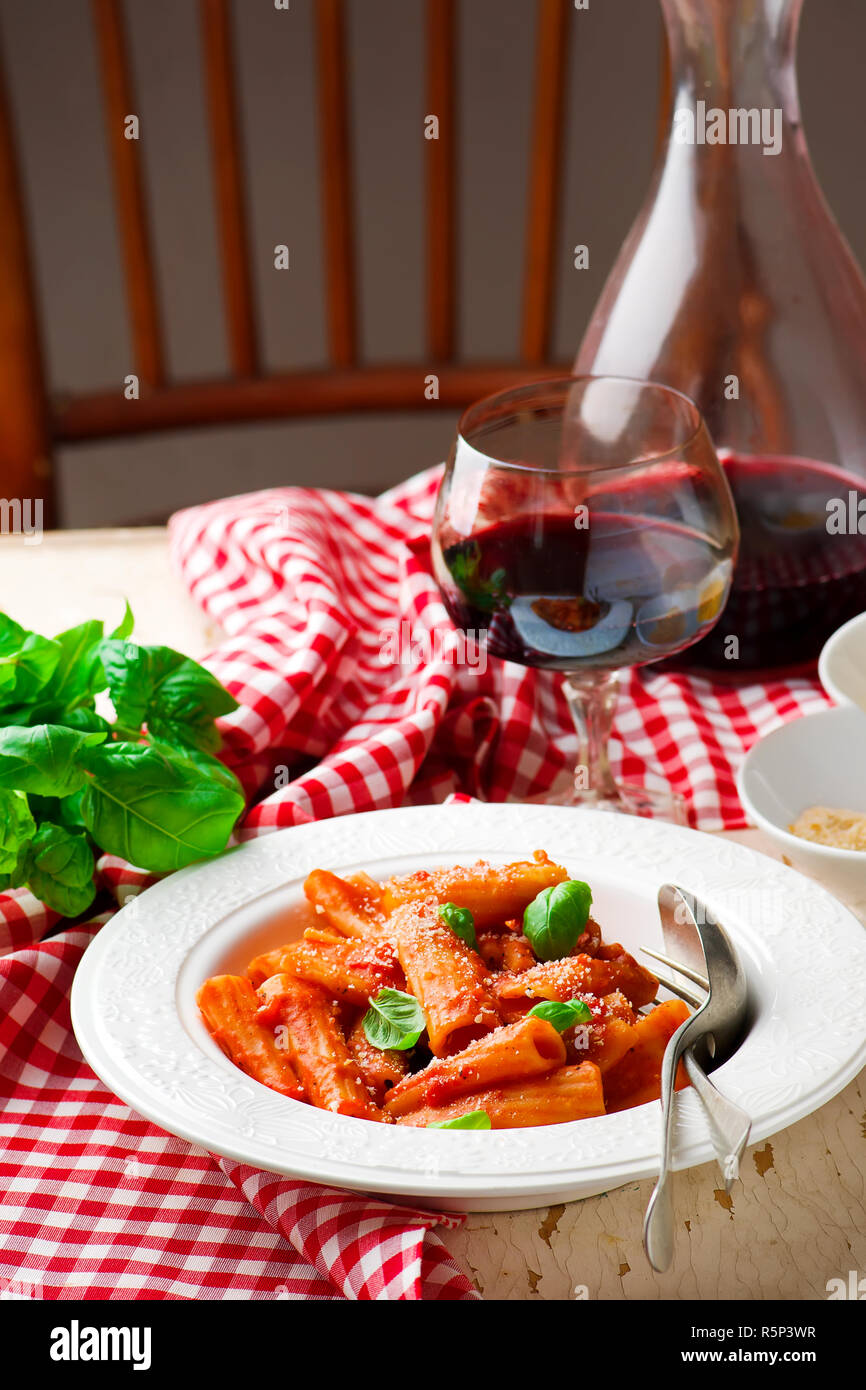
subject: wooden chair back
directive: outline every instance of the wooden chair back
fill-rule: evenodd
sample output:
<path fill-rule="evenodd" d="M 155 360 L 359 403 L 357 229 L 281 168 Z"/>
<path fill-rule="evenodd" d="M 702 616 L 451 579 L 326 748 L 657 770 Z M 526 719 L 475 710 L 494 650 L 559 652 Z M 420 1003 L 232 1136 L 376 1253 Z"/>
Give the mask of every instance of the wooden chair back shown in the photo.
<path fill-rule="evenodd" d="M 168 375 L 139 142 L 124 137 L 126 115 L 137 110 L 121 0 L 91 0 L 100 67 L 119 239 L 139 398 L 131 409 L 122 387 L 53 400 L 46 387 L 26 228 L 8 103 L 0 74 L 0 492 L 7 497 L 42 497 L 46 522 L 56 521 L 51 454 L 56 446 L 158 430 L 339 412 L 414 410 L 424 401 L 424 380 L 432 373 L 438 378 L 438 406 L 453 409 L 517 382 L 557 374 L 565 365 L 549 361 L 555 277 L 555 238 L 561 186 L 568 29 L 572 0 L 538 0 L 530 170 L 526 201 L 525 259 L 519 360 L 474 364 L 460 363 L 457 340 L 457 196 L 456 0 L 426 0 L 427 111 L 439 117 L 439 139 L 426 141 L 426 359 L 387 367 L 359 360 L 358 297 L 344 0 L 314 0 L 327 329 L 330 363 L 324 369 L 269 373 L 262 368 L 252 273 L 229 0 L 199 0 L 224 308 L 231 365 L 230 375 L 212 381 L 177 381 Z"/>

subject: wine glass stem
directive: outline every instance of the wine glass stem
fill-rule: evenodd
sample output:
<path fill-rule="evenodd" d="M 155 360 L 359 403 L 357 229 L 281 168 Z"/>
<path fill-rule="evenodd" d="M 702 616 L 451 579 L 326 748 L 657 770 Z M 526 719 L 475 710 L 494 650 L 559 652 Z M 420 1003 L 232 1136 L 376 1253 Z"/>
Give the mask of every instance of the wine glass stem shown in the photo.
<path fill-rule="evenodd" d="M 614 712 L 618 697 L 618 674 L 614 672 L 582 673 L 568 675 L 563 684 L 563 690 L 578 733 L 579 745 L 578 763 L 575 772 L 575 788 L 599 799 L 618 798 L 618 789 L 611 770 L 608 757 L 608 744 Z"/>

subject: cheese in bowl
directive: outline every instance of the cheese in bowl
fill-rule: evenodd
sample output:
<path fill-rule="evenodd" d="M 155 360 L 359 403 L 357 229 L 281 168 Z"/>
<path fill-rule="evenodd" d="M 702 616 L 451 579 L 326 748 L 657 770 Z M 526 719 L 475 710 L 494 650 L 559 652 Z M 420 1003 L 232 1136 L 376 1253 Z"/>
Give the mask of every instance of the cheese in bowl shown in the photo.
<path fill-rule="evenodd" d="M 817 805 L 806 808 L 789 827 L 791 833 L 809 841 L 838 849 L 866 851 L 866 813 Z"/>

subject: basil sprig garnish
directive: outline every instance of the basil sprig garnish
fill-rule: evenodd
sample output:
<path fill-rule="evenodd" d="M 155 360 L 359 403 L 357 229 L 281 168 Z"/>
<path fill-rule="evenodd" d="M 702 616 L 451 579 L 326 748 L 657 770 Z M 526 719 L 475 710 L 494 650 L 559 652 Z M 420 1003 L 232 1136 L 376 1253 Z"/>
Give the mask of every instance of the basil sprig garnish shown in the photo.
<path fill-rule="evenodd" d="M 450 1120 L 438 1122 L 431 1122 L 425 1127 L 436 1129 L 485 1130 L 492 1129 L 492 1122 L 487 1112 L 481 1109 L 454 1118 Z"/>
<path fill-rule="evenodd" d="M 364 1033 L 371 1045 L 381 1050 L 405 1051 L 414 1047 L 427 1025 L 421 1006 L 413 996 L 398 990 L 383 987 L 370 1002 L 370 1007 L 363 1020 Z"/>
<path fill-rule="evenodd" d="M 462 908 L 450 902 L 439 907 L 439 916 L 454 933 L 472 949 L 477 951 L 478 947 L 473 914 L 469 909 Z"/>
<path fill-rule="evenodd" d="M 544 961 L 562 959 L 571 953 L 585 929 L 592 900 L 592 894 L 588 884 L 582 881 L 570 880 L 542 890 L 524 912 L 523 931 L 538 959 Z"/>
<path fill-rule="evenodd" d="M 592 1011 L 586 1003 L 578 998 L 567 1001 L 544 1001 L 534 1006 L 529 1012 L 529 1016 L 538 1017 L 552 1024 L 560 1034 L 576 1024 L 590 1022 L 593 1017 Z"/>

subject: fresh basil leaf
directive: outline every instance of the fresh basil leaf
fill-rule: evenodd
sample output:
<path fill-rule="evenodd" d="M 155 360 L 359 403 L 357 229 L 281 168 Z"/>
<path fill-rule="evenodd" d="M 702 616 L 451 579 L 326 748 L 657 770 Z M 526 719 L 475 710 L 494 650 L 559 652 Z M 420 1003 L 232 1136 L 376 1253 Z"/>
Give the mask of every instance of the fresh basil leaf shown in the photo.
<path fill-rule="evenodd" d="M 472 949 L 477 951 L 478 947 L 473 914 L 469 909 L 462 908 L 450 902 L 439 907 L 439 916 L 454 933 Z"/>
<path fill-rule="evenodd" d="M 205 752 L 214 752 L 219 746 L 219 735 L 213 722 L 215 717 L 230 713 L 238 707 L 234 699 L 213 675 L 191 659 L 167 647 L 145 647 L 118 639 L 108 639 L 101 644 L 100 651 L 112 701 L 120 724 L 137 731 L 146 722 L 150 735 L 166 743 L 191 745 Z"/>
<path fill-rule="evenodd" d="M 169 756 L 177 754 L 193 764 L 204 774 L 219 781 L 243 799 L 245 795 L 242 785 L 233 771 L 213 755 L 192 747 L 165 742 L 157 739 L 150 739 L 152 746 L 165 748 Z"/>
<path fill-rule="evenodd" d="M 569 880 L 541 891 L 524 911 L 523 930 L 538 960 L 549 961 L 563 958 L 571 953 L 585 928 L 592 900 L 591 890 L 586 882 Z"/>
<path fill-rule="evenodd" d="M 22 793 L 4 788 L 0 790 L 0 875 L 15 875 L 22 852 L 36 832 L 36 825 L 26 799 Z"/>
<path fill-rule="evenodd" d="M 86 827 L 101 848 L 152 872 L 170 872 L 194 861 L 221 853 L 244 806 L 244 798 L 219 777 L 207 773 L 181 753 L 166 747 L 120 742 L 84 749 L 81 756 L 88 778 L 80 810 Z"/>
<path fill-rule="evenodd" d="M 368 1041 L 377 1049 L 404 1051 L 414 1047 L 427 1025 L 425 1017 L 419 1003 L 413 996 L 394 989 L 382 988 L 370 1002 L 370 1008 L 363 1018 L 363 1028 Z"/>
<path fill-rule="evenodd" d="M 551 1023 L 560 1033 L 577 1024 L 590 1022 L 593 1017 L 592 1011 L 584 1001 L 577 999 L 566 1001 L 543 1001 L 529 1010 L 529 1016 L 539 1017 Z"/>
<path fill-rule="evenodd" d="M 44 796 L 30 793 L 27 798 L 30 810 L 38 826 L 48 822 L 64 826 L 72 831 L 84 831 L 85 827 L 81 814 L 81 803 L 84 787 L 78 792 L 61 798 L 53 796 Z"/>
<path fill-rule="evenodd" d="M 30 631 L 24 628 L 12 619 L 8 614 L 0 612 L 0 655 L 7 655 L 11 652 L 20 648 L 27 636 L 33 635 Z"/>
<path fill-rule="evenodd" d="M 125 640 L 130 636 L 134 628 L 134 617 L 128 600 L 124 600 L 125 604 L 125 610 L 124 615 L 120 623 L 110 634 L 110 638 L 114 640 Z"/>
<path fill-rule="evenodd" d="M 70 710 L 48 699 L 38 699 L 35 704 L 4 706 L 0 710 L 0 725 L 30 728 L 43 724 L 63 725 L 86 732 L 101 730 L 107 735 L 113 732 L 113 728 L 107 720 L 98 715 L 90 704 L 81 704 Z"/>
<path fill-rule="evenodd" d="M 446 1121 L 428 1123 L 426 1127 L 436 1129 L 475 1130 L 492 1130 L 492 1122 L 487 1112 L 482 1109 L 473 1111 Z"/>
<path fill-rule="evenodd" d="M 62 722 L 66 727 L 86 733 L 102 732 L 106 737 L 112 733 L 114 727 L 93 709 L 85 706 L 81 706 L 63 713 Z"/>
<path fill-rule="evenodd" d="M 10 628 L 19 626 L 8 620 L 0 632 L 0 702 L 14 706 L 32 703 L 51 681 L 61 656 L 61 647 L 58 643 L 34 633 L 24 633 L 19 646 L 14 644 L 14 634 Z"/>
<path fill-rule="evenodd" d="M 26 728 L 14 726 L 0 729 L 0 786 L 47 796 L 64 797 L 81 789 L 85 782 L 85 772 L 78 759 L 83 749 L 102 743 L 107 735 L 104 731 L 83 732 L 58 725 L 44 724 Z"/>
<path fill-rule="evenodd" d="M 57 667 L 52 680 L 50 693 L 52 704 L 60 709 L 73 707 L 80 702 L 92 700 L 94 694 L 106 685 L 99 655 L 99 645 L 103 638 L 103 622 L 92 620 L 60 633 L 54 639 L 60 646 L 61 652 Z"/>
<path fill-rule="evenodd" d="M 95 898 L 94 871 L 94 856 L 85 834 L 72 832 L 62 826 L 46 822 L 37 830 L 26 851 L 23 868 L 28 888 L 38 899 L 65 917 L 75 917 L 87 909 Z"/>

